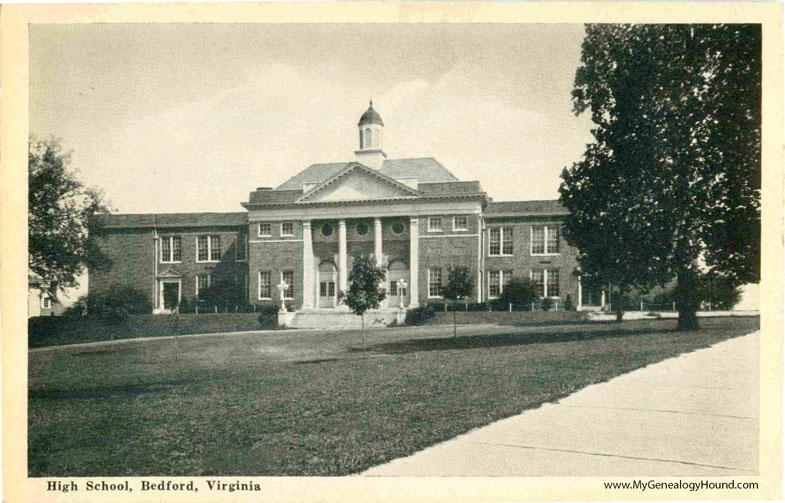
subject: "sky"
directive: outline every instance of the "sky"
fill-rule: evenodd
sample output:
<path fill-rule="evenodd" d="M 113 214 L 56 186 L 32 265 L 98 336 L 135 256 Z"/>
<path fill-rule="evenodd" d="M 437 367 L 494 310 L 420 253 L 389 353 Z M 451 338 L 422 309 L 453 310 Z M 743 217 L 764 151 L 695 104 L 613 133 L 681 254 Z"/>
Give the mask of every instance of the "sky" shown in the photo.
<path fill-rule="evenodd" d="M 31 25 L 30 30 L 30 131 L 34 136 L 58 138 L 85 184 L 101 188 L 115 213 L 159 213 L 209 211 L 243 211 L 240 204 L 256 186 L 276 186 L 313 163 L 351 161 L 358 142 L 357 122 L 371 99 L 384 121 L 384 148 L 389 158 L 435 157 L 461 180 L 478 180 L 493 200 L 557 199 L 561 170 L 579 159 L 591 139 L 588 113 L 576 118 L 572 111 L 571 92 L 584 32 L 582 25 L 512 24 L 202 24 L 123 24 Z"/>

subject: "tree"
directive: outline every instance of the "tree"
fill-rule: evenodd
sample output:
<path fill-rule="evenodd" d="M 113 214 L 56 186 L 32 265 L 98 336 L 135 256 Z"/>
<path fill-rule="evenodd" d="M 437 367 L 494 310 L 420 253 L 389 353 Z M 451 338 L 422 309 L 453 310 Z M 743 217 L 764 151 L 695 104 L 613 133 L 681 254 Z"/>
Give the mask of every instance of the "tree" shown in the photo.
<path fill-rule="evenodd" d="M 100 192 L 96 189 L 85 186 L 69 168 L 70 156 L 64 153 L 56 140 L 38 140 L 31 137 L 28 142 L 29 212 L 29 269 L 41 277 L 48 290 L 60 287 L 72 287 L 78 285 L 77 277 L 83 273 L 86 267 L 105 265 L 107 260 L 98 250 L 92 238 L 101 233 L 99 217 L 109 212 Z"/>
<path fill-rule="evenodd" d="M 538 295 L 534 284 L 530 279 L 518 277 L 513 277 L 504 287 L 499 300 L 504 305 L 529 306 L 537 300 Z"/>
<path fill-rule="evenodd" d="M 382 266 L 377 266 L 374 258 L 366 255 L 356 255 L 353 261 L 353 267 L 348 278 L 350 285 L 348 291 L 344 297 L 345 304 L 356 314 L 361 316 L 363 353 L 365 353 L 364 314 L 371 309 L 378 309 L 382 300 L 386 299 L 386 291 L 383 286 L 385 279 L 386 268 Z"/>
<path fill-rule="evenodd" d="M 457 301 L 465 299 L 471 296 L 473 288 L 473 282 L 470 271 L 466 266 L 449 267 L 448 274 L 447 283 L 443 289 L 443 294 L 445 299 L 453 301 L 454 338 L 457 338 L 457 323 L 456 318 L 457 314 Z"/>
<path fill-rule="evenodd" d="M 679 313 L 678 329 L 697 328 L 698 287 L 707 272 L 733 285 L 760 280 L 760 221 L 761 33 L 759 25 L 588 25 L 582 48 L 582 62 L 576 73 L 573 100 L 575 114 L 591 111 L 594 139 L 579 162 L 563 171 L 559 198 L 569 212 L 564 224 L 564 237 L 579 250 L 579 268 L 585 284 L 615 285 L 622 293 L 633 286 L 646 288 L 676 279 L 675 299 Z"/>

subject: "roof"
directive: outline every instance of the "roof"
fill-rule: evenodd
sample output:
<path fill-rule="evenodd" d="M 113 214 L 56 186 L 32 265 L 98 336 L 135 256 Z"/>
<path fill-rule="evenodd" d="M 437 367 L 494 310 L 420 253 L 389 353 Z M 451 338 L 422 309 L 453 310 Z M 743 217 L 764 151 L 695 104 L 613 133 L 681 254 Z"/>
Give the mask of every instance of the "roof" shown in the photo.
<path fill-rule="evenodd" d="M 365 124 L 377 124 L 383 126 L 385 126 L 380 116 L 373 107 L 371 100 L 369 108 L 363 113 L 358 123 L 358 126 L 361 126 Z"/>
<path fill-rule="evenodd" d="M 232 212 L 230 213 L 178 213 L 156 214 L 114 214 L 101 216 L 105 228 L 152 227 L 168 227 L 223 226 L 243 226 L 248 224 L 248 212 Z"/>
<path fill-rule="evenodd" d="M 379 171 L 382 174 L 394 179 L 409 178 L 416 178 L 418 183 L 431 183 L 460 181 L 455 176 L 435 159 L 430 157 L 422 158 L 394 159 L 385 159 Z M 306 183 L 321 183 L 336 175 L 354 161 L 348 161 L 339 163 L 313 164 L 274 189 L 277 190 L 301 190 Z"/>
<path fill-rule="evenodd" d="M 559 200 L 535 200 L 531 201 L 506 201 L 490 202 L 484 210 L 485 217 L 504 216 L 531 215 L 564 215 L 568 214 L 567 209 L 561 204 Z"/>

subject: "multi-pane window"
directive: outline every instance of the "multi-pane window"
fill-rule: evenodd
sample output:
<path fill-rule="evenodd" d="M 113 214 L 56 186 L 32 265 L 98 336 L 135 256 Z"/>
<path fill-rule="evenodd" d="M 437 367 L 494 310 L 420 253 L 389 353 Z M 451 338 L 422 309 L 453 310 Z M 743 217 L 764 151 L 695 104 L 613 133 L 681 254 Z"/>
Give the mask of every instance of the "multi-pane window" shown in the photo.
<path fill-rule="evenodd" d="M 505 287 L 510 281 L 513 274 L 513 270 L 506 270 L 502 271 L 488 271 L 488 283 L 489 297 L 494 298 L 499 297 L 503 292 Z"/>
<path fill-rule="evenodd" d="M 271 223 L 267 222 L 260 222 L 258 225 L 258 236 L 261 237 L 267 237 L 271 236 L 272 231 L 271 228 Z"/>
<path fill-rule="evenodd" d="M 441 268 L 428 268 L 428 293 L 429 297 L 440 297 L 443 295 L 442 288 L 442 272 Z"/>
<path fill-rule="evenodd" d="M 493 227 L 489 229 L 489 256 L 513 256 L 513 227 Z"/>
<path fill-rule="evenodd" d="M 540 270 L 531 270 L 531 279 L 535 286 L 536 291 L 539 297 L 559 297 L 559 271 L 557 270 L 540 269 Z"/>
<path fill-rule="evenodd" d="M 442 224 L 442 218 L 438 216 L 428 217 L 428 231 L 430 232 L 443 231 Z"/>
<path fill-rule="evenodd" d="M 221 253 L 220 236 L 197 236 L 197 262 L 220 261 Z"/>
<path fill-rule="evenodd" d="M 284 222 L 282 223 L 281 224 L 281 236 L 293 236 L 294 234 L 294 224 L 291 222 Z"/>
<path fill-rule="evenodd" d="M 500 277 L 501 271 L 488 271 L 489 291 L 489 298 L 495 298 L 501 296 L 501 281 Z"/>
<path fill-rule="evenodd" d="M 247 260 L 247 242 L 245 234 L 238 234 L 236 241 L 236 261 L 243 261 Z"/>
<path fill-rule="evenodd" d="M 390 281 L 389 288 L 389 296 L 392 297 L 402 296 L 406 296 L 406 288 L 404 287 L 399 288 L 397 279 L 393 281 Z"/>
<path fill-rule="evenodd" d="M 197 299 L 202 298 L 204 295 L 207 289 L 210 285 L 210 274 L 201 274 L 196 276 L 196 295 Z"/>
<path fill-rule="evenodd" d="M 531 238 L 532 242 L 531 247 L 531 255 L 559 254 L 559 226 L 533 226 L 531 229 Z"/>
<path fill-rule="evenodd" d="M 321 281 L 320 284 L 320 297 L 334 297 L 336 293 L 335 288 L 335 281 Z"/>
<path fill-rule="evenodd" d="M 259 274 L 258 299 L 270 299 L 272 291 L 271 272 L 269 271 L 260 271 Z"/>
<path fill-rule="evenodd" d="M 453 231 L 468 231 L 468 216 L 455 216 L 453 219 Z"/>
<path fill-rule="evenodd" d="M 282 280 L 288 285 L 284 293 L 284 298 L 293 298 L 294 286 L 294 272 L 290 270 L 288 271 L 282 271 L 281 276 Z"/>
<path fill-rule="evenodd" d="M 52 305 L 51 300 L 51 298 L 47 296 L 43 296 L 41 300 L 41 304 L 42 308 L 47 309 L 51 309 Z"/>
<path fill-rule="evenodd" d="M 165 263 L 174 262 L 179 262 L 182 260 L 181 243 L 181 238 L 176 236 L 161 237 L 161 262 Z"/>

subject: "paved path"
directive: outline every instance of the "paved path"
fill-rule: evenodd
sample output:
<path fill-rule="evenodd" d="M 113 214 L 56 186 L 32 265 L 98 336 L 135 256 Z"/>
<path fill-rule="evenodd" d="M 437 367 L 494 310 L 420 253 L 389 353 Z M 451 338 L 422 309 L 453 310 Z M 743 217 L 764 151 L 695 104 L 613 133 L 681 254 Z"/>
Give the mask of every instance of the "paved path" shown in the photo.
<path fill-rule="evenodd" d="M 368 470 L 363 476 L 698 476 L 753 475 L 758 472 L 759 331 L 643 368 L 582 390 L 555 403 L 489 425 L 414 454 Z"/>

